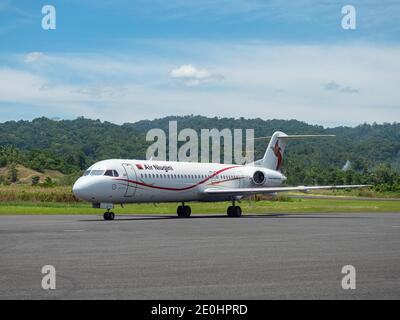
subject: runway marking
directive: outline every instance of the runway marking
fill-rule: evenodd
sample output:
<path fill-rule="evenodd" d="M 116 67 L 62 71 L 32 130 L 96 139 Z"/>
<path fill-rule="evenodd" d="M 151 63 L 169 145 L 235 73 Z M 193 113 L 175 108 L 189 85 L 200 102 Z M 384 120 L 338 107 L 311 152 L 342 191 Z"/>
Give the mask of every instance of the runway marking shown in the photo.
<path fill-rule="evenodd" d="M 65 232 L 82 232 L 87 230 L 62 230 Z"/>

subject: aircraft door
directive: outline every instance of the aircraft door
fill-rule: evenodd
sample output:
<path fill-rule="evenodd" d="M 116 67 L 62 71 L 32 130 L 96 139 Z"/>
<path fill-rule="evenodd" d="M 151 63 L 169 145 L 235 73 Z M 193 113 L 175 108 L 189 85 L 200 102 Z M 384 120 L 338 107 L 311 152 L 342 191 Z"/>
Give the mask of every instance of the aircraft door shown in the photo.
<path fill-rule="evenodd" d="M 123 163 L 122 165 L 124 169 L 127 180 L 127 186 L 126 191 L 124 196 L 126 197 L 130 197 L 134 196 L 135 193 L 137 188 L 137 182 L 136 184 L 137 179 L 137 175 L 133 165 L 128 163 Z"/>

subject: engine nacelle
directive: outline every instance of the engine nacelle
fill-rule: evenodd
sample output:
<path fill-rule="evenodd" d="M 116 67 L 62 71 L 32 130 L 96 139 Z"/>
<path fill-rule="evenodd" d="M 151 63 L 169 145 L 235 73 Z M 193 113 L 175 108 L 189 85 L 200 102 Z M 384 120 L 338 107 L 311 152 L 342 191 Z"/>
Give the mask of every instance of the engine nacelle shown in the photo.
<path fill-rule="evenodd" d="M 253 183 L 257 185 L 263 185 L 266 181 L 266 176 L 264 172 L 257 170 L 259 171 L 255 171 L 252 178 Z"/>

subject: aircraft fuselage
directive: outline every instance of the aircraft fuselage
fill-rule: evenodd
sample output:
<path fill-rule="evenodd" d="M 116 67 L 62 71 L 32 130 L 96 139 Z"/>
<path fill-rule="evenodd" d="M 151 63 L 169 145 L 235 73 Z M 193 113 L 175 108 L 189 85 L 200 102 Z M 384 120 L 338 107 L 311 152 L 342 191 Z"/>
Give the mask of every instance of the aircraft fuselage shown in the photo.
<path fill-rule="evenodd" d="M 159 202 L 215 201 L 232 200 L 232 197 L 222 196 L 207 196 L 202 191 L 209 187 L 223 188 L 275 187 L 280 185 L 287 179 L 284 175 L 277 171 L 257 166 L 245 165 L 159 161 L 145 160 L 147 161 L 115 159 L 98 162 L 93 165 L 78 179 L 73 188 L 75 195 L 79 198 L 94 203 L 134 203 Z M 257 172 L 261 178 L 254 182 L 254 173 Z"/>

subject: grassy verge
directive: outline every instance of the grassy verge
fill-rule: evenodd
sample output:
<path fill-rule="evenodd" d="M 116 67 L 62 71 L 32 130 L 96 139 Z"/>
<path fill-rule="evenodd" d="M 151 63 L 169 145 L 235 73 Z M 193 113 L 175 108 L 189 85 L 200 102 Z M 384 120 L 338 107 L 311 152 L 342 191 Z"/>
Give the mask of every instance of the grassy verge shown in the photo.
<path fill-rule="evenodd" d="M 318 195 L 326 196 L 347 197 L 351 197 L 374 198 L 400 198 L 400 192 L 379 192 L 372 189 L 364 188 L 366 189 L 347 189 L 325 190 L 319 190 L 313 191 L 306 195 Z M 296 193 L 294 192 L 290 194 L 303 195 L 305 193 Z"/>
<path fill-rule="evenodd" d="M 351 200 L 345 201 L 330 199 L 294 199 L 289 201 L 260 201 L 254 202 L 244 201 L 240 204 L 244 213 L 269 213 L 290 212 L 299 213 L 303 212 L 307 213 L 318 212 L 400 212 L 400 202 L 382 201 L 373 201 Z M 39 214 L 101 214 L 104 210 L 91 208 L 89 204 L 84 203 L 36 202 L 2 202 L 0 205 L 0 215 L 16 215 Z M 149 214 L 153 213 L 162 214 L 176 214 L 177 203 L 168 203 L 166 204 L 133 204 L 127 205 L 123 208 L 119 207 L 114 208 L 114 212 L 118 214 Z M 216 203 L 203 203 L 195 202 L 190 204 L 193 213 L 220 214 L 224 214 L 229 203 L 228 202 Z"/>
<path fill-rule="evenodd" d="M 17 184 L 6 186 L 0 184 L 0 201 L 3 202 L 53 202 L 70 203 L 74 203 L 78 201 L 75 198 L 72 193 L 72 187 L 68 186 L 56 186 L 50 187 L 38 186 L 34 186 Z"/>

